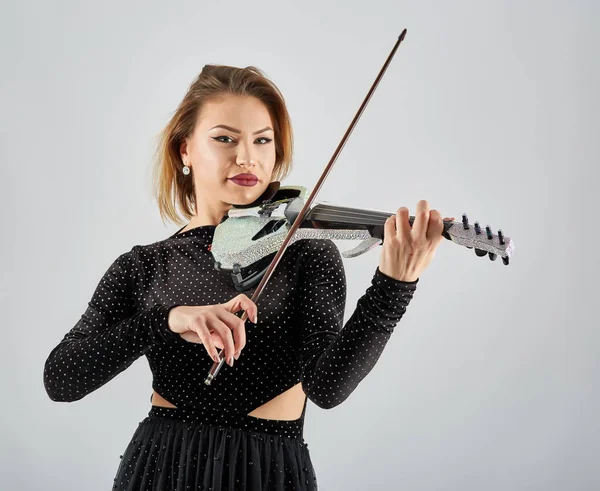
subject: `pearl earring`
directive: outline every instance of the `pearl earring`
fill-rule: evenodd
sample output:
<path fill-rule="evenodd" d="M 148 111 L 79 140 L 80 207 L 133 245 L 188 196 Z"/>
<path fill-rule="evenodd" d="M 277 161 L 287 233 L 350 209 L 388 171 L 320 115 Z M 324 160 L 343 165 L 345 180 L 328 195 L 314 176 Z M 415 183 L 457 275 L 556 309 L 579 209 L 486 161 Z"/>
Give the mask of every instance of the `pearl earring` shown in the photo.
<path fill-rule="evenodd" d="M 190 172 L 190 168 L 186 165 L 184 165 L 183 168 L 183 174 L 187 176 L 188 175 L 189 175 L 191 171 Z"/>

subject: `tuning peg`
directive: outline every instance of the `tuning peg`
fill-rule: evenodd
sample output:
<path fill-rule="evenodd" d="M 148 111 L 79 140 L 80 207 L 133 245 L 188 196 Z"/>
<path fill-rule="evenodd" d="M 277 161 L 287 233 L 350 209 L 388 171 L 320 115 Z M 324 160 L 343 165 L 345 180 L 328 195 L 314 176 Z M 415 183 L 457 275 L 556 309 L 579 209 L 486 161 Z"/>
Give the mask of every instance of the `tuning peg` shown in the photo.
<path fill-rule="evenodd" d="M 491 261 L 495 261 L 497 258 L 497 254 L 495 253 L 489 252 L 488 255 Z"/>
<path fill-rule="evenodd" d="M 486 228 L 486 232 L 488 240 L 492 240 L 493 239 L 493 235 L 491 229 L 489 225 L 487 225 Z"/>
<path fill-rule="evenodd" d="M 488 252 L 484 250 L 476 248 L 475 247 L 475 252 L 478 257 L 482 257 L 486 255 L 487 255 Z"/>
<path fill-rule="evenodd" d="M 497 236 L 498 235 L 499 242 L 502 246 L 503 245 L 505 244 L 504 237 L 502 232 L 499 228 Z"/>
<path fill-rule="evenodd" d="M 504 265 L 509 265 L 509 257 L 507 256 L 502 256 L 502 260 Z"/>
<path fill-rule="evenodd" d="M 479 224 L 476 220 L 476 222 L 474 222 L 474 226 L 476 234 L 476 235 L 480 235 L 481 233 L 481 229 Z"/>
<path fill-rule="evenodd" d="M 469 228 L 469 223 L 468 218 L 466 213 L 463 213 L 462 216 L 462 222 L 464 230 L 468 230 Z"/>

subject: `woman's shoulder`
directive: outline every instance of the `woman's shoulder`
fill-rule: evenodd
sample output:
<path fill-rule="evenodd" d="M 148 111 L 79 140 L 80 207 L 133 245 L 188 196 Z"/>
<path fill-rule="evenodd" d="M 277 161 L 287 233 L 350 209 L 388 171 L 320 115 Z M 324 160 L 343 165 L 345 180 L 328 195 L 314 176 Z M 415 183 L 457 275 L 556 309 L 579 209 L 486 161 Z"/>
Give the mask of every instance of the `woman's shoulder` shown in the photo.
<path fill-rule="evenodd" d="M 147 254 L 151 254 L 177 248 L 186 247 L 186 245 L 190 243 L 189 237 L 180 236 L 176 234 L 170 236 L 148 242 L 139 242 L 132 246 L 130 250 L 124 253 L 131 256 L 138 256 Z"/>
<path fill-rule="evenodd" d="M 310 239 L 301 239 L 296 242 L 300 243 L 299 248 L 301 256 L 305 259 L 332 259 L 336 260 L 341 259 L 341 255 L 339 249 L 336 244 L 332 239 L 325 238 L 317 239 L 312 238 Z"/>
<path fill-rule="evenodd" d="M 315 276 L 332 275 L 345 279 L 345 270 L 342 256 L 338 247 L 332 239 L 325 238 L 323 239 L 304 239 L 300 240 L 301 244 L 299 250 L 299 266 L 304 275 L 311 277 Z"/>
<path fill-rule="evenodd" d="M 140 242 L 126 248 L 121 252 L 118 255 L 114 262 L 124 267 L 137 269 L 143 261 L 153 257 L 157 257 L 171 248 L 173 248 L 173 245 L 168 238 L 146 243 Z"/>

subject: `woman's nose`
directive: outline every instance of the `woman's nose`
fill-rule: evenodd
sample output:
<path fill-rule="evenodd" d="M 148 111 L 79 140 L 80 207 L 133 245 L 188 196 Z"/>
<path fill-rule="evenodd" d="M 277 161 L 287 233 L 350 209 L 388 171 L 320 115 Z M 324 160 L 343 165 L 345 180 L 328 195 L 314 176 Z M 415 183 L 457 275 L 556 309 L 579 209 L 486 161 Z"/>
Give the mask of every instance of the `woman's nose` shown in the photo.
<path fill-rule="evenodd" d="M 245 158 L 238 155 L 238 156 L 236 159 L 236 163 L 239 165 L 254 166 L 256 163 L 256 161 L 252 159 Z"/>
<path fill-rule="evenodd" d="M 246 145 L 243 144 L 238 147 L 239 149 L 236 158 L 236 163 L 239 165 L 256 165 L 256 157 L 252 154 L 252 150 Z"/>

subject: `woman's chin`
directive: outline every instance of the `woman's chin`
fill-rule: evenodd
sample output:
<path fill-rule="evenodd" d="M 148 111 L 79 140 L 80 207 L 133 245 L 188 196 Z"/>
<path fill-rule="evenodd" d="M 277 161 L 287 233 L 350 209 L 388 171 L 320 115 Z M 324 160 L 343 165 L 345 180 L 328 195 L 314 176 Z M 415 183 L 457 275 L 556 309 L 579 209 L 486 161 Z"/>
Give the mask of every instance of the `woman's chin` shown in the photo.
<path fill-rule="evenodd" d="M 241 205 L 246 205 L 252 203 L 258 199 L 262 194 L 265 191 L 258 185 L 252 187 L 246 186 L 247 187 L 235 185 L 237 189 L 232 192 L 228 193 L 230 197 L 230 202 L 234 204 Z"/>

